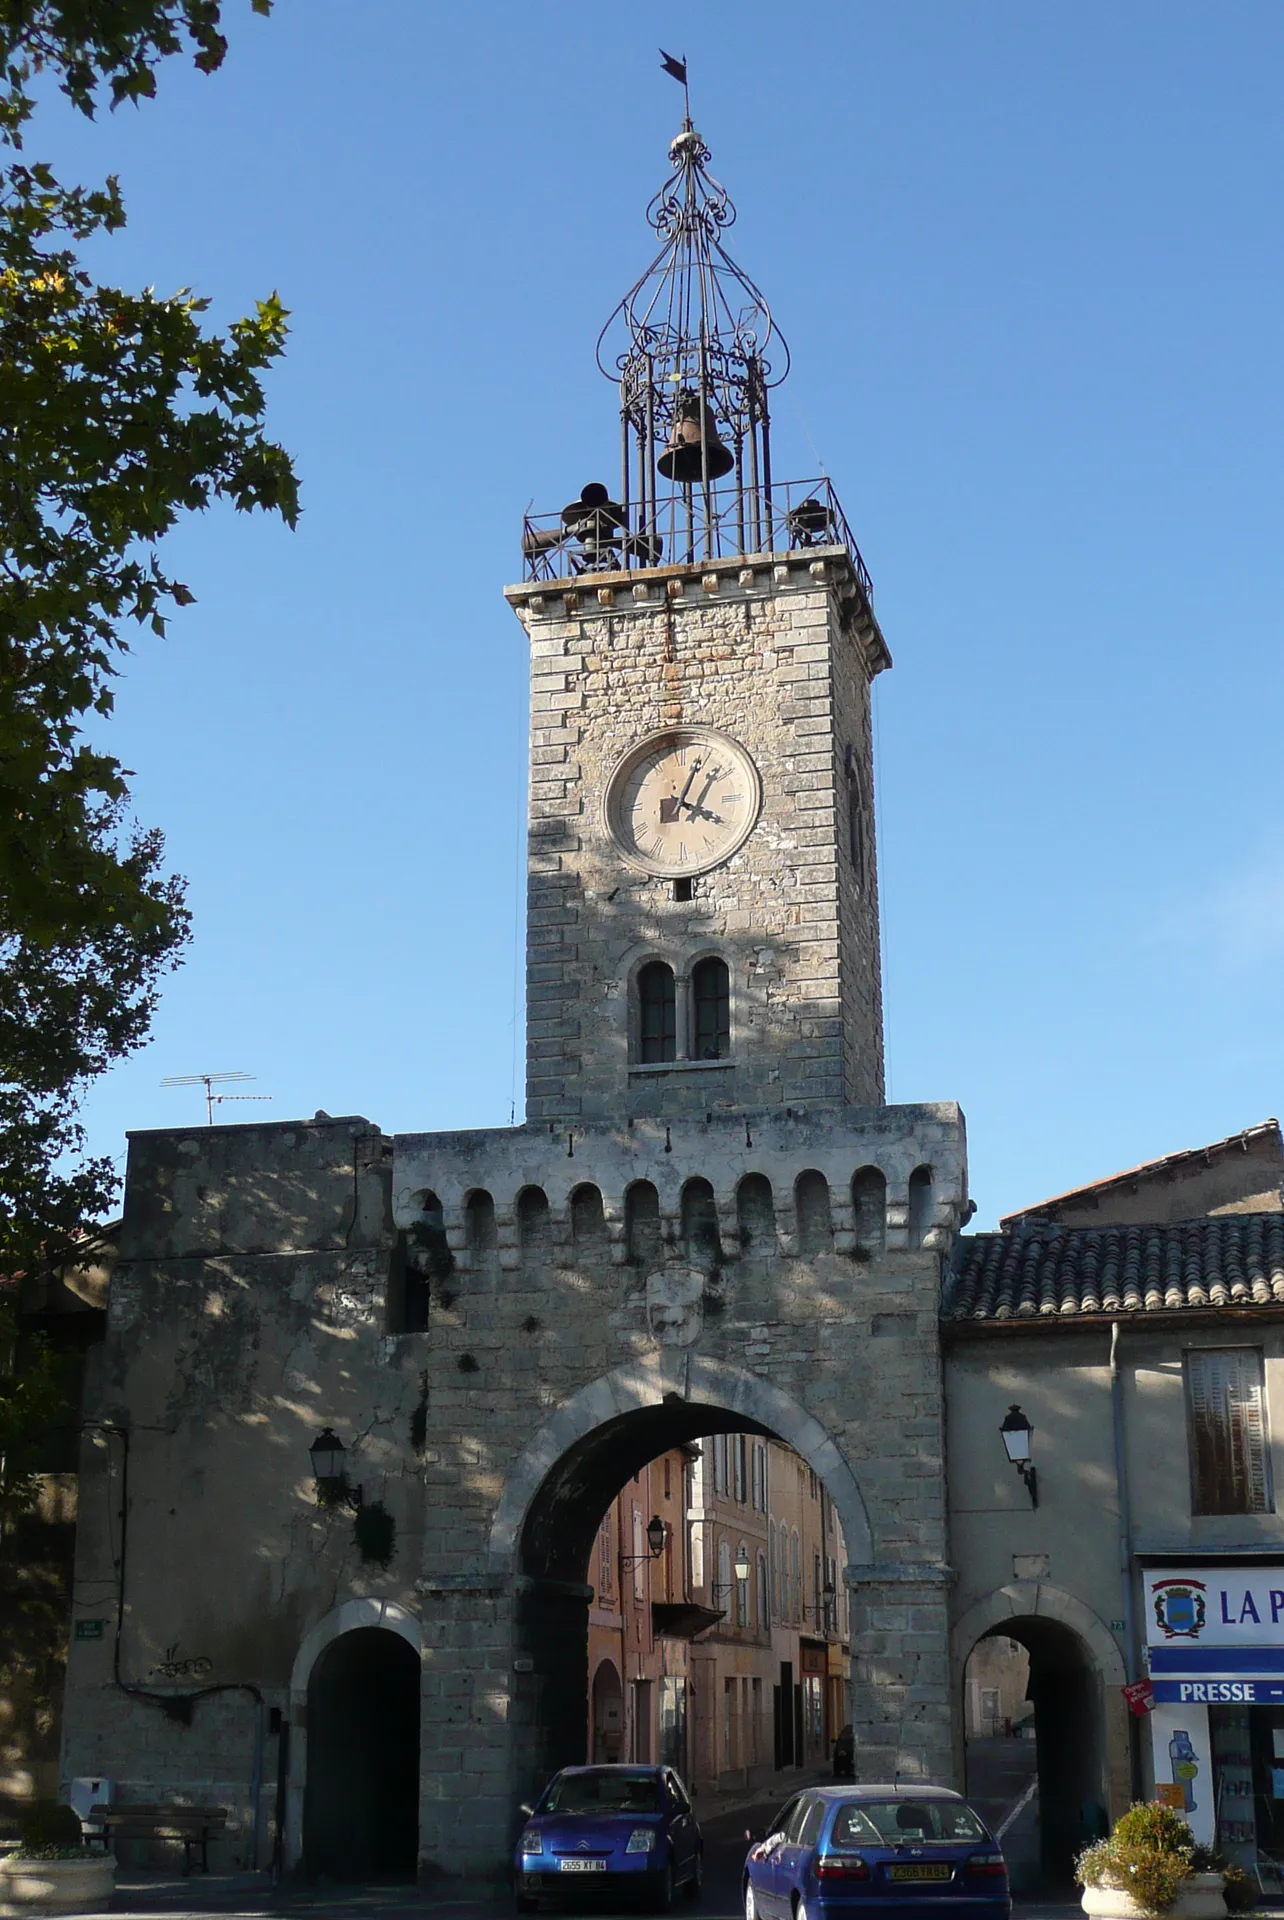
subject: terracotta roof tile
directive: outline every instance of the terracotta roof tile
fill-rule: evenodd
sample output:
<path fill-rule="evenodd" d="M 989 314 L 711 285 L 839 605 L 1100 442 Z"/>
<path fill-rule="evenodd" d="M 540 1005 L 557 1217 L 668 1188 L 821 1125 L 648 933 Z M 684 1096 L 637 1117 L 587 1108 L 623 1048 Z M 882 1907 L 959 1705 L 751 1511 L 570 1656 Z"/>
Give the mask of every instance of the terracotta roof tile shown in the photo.
<path fill-rule="evenodd" d="M 1078 1227 L 1029 1220 L 1006 1232 L 961 1236 L 956 1243 L 943 1294 L 942 1317 L 948 1321 L 1059 1320 L 1085 1314 L 1139 1314 L 1178 1310 L 1284 1306 L 1284 1213 L 1265 1213 L 1214 1217 L 1167 1225 Z"/>

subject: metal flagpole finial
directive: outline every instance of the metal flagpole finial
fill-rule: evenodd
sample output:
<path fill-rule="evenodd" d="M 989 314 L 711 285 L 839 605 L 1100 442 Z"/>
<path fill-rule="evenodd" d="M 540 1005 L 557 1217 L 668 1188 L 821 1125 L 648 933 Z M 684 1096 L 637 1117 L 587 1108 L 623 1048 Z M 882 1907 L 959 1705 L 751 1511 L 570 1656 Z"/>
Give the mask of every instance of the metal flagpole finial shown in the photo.
<path fill-rule="evenodd" d="M 684 130 L 690 130 L 691 126 L 687 62 L 685 56 L 679 58 L 669 54 L 662 47 L 660 51 L 663 70 L 678 81 L 684 88 Z"/>

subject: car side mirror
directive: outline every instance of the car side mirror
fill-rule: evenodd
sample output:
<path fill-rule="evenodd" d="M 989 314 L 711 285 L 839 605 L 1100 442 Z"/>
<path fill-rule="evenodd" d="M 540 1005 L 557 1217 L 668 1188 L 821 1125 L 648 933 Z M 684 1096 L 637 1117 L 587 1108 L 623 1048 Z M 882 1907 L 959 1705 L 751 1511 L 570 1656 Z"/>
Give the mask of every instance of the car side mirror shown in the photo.
<path fill-rule="evenodd" d="M 765 1829 L 759 1828 L 745 1828 L 744 1838 L 747 1842 L 754 1843 L 760 1842 L 766 1838 L 766 1833 Z"/>

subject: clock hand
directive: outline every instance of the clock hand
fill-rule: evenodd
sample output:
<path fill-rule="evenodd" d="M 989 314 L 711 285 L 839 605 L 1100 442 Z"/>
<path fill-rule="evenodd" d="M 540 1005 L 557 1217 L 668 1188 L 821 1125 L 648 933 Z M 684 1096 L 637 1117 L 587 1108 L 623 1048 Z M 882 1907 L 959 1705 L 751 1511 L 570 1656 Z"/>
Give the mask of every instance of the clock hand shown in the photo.
<path fill-rule="evenodd" d="M 696 758 L 681 794 L 678 798 L 678 807 L 687 803 L 687 796 L 695 779 L 703 764 L 702 759 Z"/>
<path fill-rule="evenodd" d="M 704 813 L 704 803 L 712 787 L 721 773 L 721 769 L 716 765 L 708 775 L 701 793 L 696 801 L 692 803 L 685 800 L 685 791 L 679 804 L 686 804 L 693 818 Z M 687 783 L 689 789 L 691 782 Z"/>

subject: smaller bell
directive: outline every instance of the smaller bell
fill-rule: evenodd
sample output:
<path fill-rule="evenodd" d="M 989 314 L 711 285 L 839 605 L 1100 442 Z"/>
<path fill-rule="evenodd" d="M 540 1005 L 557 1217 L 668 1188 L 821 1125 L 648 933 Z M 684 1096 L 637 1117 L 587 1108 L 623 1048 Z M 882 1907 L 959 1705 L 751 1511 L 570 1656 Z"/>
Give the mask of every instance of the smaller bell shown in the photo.
<path fill-rule="evenodd" d="M 716 480 L 729 472 L 734 465 L 733 454 L 719 439 L 713 409 L 706 403 L 702 405 L 698 394 L 688 388 L 680 392 L 674 421 L 668 444 L 657 463 L 659 471 L 666 479 L 682 484 L 700 483 L 706 478 Z M 707 449 L 708 475 L 704 471 L 704 455 Z M 702 414 L 704 446 L 702 447 Z"/>

